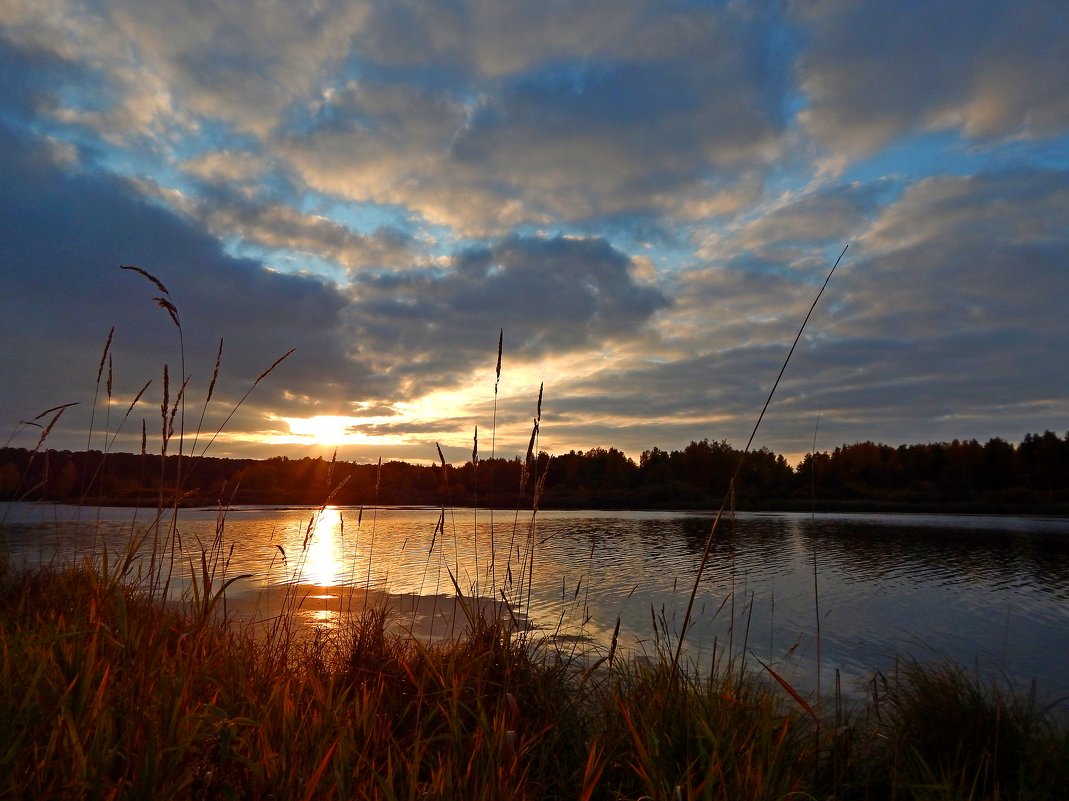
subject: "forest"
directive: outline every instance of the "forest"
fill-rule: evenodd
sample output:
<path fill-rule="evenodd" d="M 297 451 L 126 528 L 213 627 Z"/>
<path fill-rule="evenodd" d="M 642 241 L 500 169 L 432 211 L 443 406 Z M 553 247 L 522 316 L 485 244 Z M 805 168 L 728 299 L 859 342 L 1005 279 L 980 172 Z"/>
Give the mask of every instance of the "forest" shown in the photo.
<path fill-rule="evenodd" d="M 120 505 L 172 504 L 177 495 L 182 505 L 248 504 L 493 506 L 497 508 L 717 509 L 725 497 L 739 510 L 889 510 L 1069 513 L 1069 437 L 1047 432 L 1028 435 L 1017 445 L 995 437 L 982 444 L 975 440 L 893 446 L 865 441 L 807 455 L 796 467 L 766 447 L 744 454 L 726 441 L 694 440 L 681 450 L 647 449 L 637 462 L 615 448 L 596 448 L 583 452 L 479 460 L 461 465 L 420 465 L 397 461 L 361 464 L 309 457 L 298 459 L 279 457 L 260 460 L 141 454 L 0 449 L 0 499 Z"/>

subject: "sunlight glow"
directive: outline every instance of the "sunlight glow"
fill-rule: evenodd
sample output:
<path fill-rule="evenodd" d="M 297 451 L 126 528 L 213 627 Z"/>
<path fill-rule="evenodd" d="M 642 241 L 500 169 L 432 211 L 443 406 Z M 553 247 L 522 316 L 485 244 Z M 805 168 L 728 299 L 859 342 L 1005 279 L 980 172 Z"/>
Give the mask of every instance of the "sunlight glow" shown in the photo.
<path fill-rule="evenodd" d="M 309 418 L 282 418 L 290 427 L 291 432 L 297 436 L 308 437 L 321 444 L 335 444 L 344 441 L 350 433 L 356 419 L 351 417 L 328 415 L 321 415 Z"/>
<path fill-rule="evenodd" d="M 400 444 L 406 441 L 403 437 L 391 434 L 382 435 L 366 433 L 362 428 L 369 427 L 388 421 L 394 422 L 392 418 L 330 415 L 320 415 L 307 418 L 272 416 L 270 420 L 285 423 L 290 433 L 276 432 L 256 438 L 266 444 L 283 445 L 287 444 L 331 446 L 376 444 L 381 445 Z"/>
<path fill-rule="evenodd" d="M 476 423 L 485 432 L 491 424 L 494 396 L 495 374 L 492 361 L 489 365 L 474 372 L 469 384 L 459 389 L 438 389 L 408 400 L 370 404 L 366 414 L 295 417 L 269 414 L 268 419 L 277 426 L 248 439 L 264 445 L 317 447 L 327 449 L 358 446 L 377 448 L 400 446 L 419 446 L 435 442 L 450 448 L 470 448 L 473 427 Z M 518 403 L 528 409 L 521 418 L 497 420 L 498 441 L 514 440 L 517 449 L 527 442 L 540 386 L 545 375 L 553 375 L 555 382 L 568 383 L 572 376 L 589 376 L 617 357 L 627 354 L 618 350 L 603 350 L 587 356 L 547 356 L 534 363 L 511 365 L 503 375 L 498 399 L 505 404 Z M 419 464 L 420 455 L 405 453 L 403 459 Z"/>

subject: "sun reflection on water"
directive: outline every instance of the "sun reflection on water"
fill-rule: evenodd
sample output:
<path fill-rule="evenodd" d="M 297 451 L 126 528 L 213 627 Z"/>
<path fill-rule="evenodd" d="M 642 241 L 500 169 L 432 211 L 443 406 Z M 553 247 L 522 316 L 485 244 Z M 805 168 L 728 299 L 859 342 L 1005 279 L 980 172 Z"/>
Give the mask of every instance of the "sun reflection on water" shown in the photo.
<path fill-rule="evenodd" d="M 316 513 L 311 523 L 312 528 L 307 537 L 297 584 L 304 588 L 299 601 L 300 614 L 311 624 L 318 628 L 333 628 L 338 625 L 341 600 L 341 587 L 345 585 L 342 548 L 344 523 L 341 510 L 335 507 L 325 507 Z"/>
<path fill-rule="evenodd" d="M 334 507 L 327 507 L 317 514 L 309 537 L 299 583 L 319 587 L 334 587 L 342 584 L 343 567 L 342 565 L 341 538 L 343 524 L 341 510 Z"/>

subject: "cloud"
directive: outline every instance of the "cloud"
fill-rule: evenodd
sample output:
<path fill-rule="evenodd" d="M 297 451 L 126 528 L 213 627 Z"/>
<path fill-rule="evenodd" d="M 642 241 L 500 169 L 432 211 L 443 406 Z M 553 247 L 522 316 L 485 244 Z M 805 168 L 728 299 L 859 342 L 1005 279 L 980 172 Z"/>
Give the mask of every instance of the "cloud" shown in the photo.
<path fill-rule="evenodd" d="M 200 211 L 208 228 L 222 237 L 239 237 L 245 243 L 269 250 L 295 252 L 319 260 L 330 260 L 351 271 L 372 267 L 380 268 L 410 264 L 420 252 L 412 235 L 395 227 L 381 226 L 366 234 L 356 232 L 326 216 L 317 214 L 303 214 L 285 204 L 257 204 L 231 198 L 224 202 L 204 204 Z"/>
<path fill-rule="evenodd" d="M 199 154 L 186 161 L 183 166 L 186 172 L 210 185 L 242 185 L 256 184 L 270 169 L 269 162 L 261 155 L 247 151 L 233 150 L 215 150 Z"/>
<path fill-rule="evenodd" d="M 511 236 L 499 242 L 459 252 L 444 269 L 366 273 L 356 276 L 352 286 L 353 302 L 349 312 L 361 356 L 395 373 L 443 387 L 462 381 L 472 361 L 486 361 L 499 329 L 506 329 L 512 357 L 530 361 L 540 356 L 559 354 L 641 336 L 654 314 L 670 306 L 668 298 L 655 287 L 635 282 L 633 261 L 601 239 Z"/>
<path fill-rule="evenodd" d="M 873 323 L 888 330 L 908 330 L 913 337 L 936 328 L 958 332 L 980 329 L 989 331 L 1017 325 L 1044 335 L 1067 331 L 1064 316 L 1057 312 L 1060 298 L 1069 287 L 1069 278 L 1062 267 L 1069 252 L 1064 222 L 1069 211 L 1069 174 L 1061 170 L 1020 169 L 962 177 L 936 177 L 916 182 L 888 207 L 859 241 L 866 261 L 853 271 L 845 310 L 852 325 L 870 327 Z"/>
<path fill-rule="evenodd" d="M 235 129 L 263 136 L 275 127 L 293 102 L 314 93 L 323 72 L 346 56 L 350 39 L 360 29 L 366 12 L 362 5 L 328 0 L 314 4 L 297 4 L 267 0 L 252 6 L 221 6 L 190 2 L 145 3 L 114 0 L 89 6 L 76 0 L 44 2 L 14 2 L 6 5 L 0 19 L 8 31 L 66 59 L 80 61 L 107 78 L 111 103 L 99 109 L 68 105 L 57 95 L 57 111 L 76 117 L 111 138 L 123 138 L 155 132 L 196 131 L 202 118 L 221 121 Z"/>
<path fill-rule="evenodd" d="M 513 226 L 631 214 L 653 217 L 733 213 L 754 198 L 788 123 L 783 100 L 788 73 L 785 62 L 774 57 L 768 32 L 783 24 L 776 15 L 744 6 L 663 8 L 643 1 L 544 8 L 478 3 L 450 5 L 396 4 L 360 7 L 339 3 L 212 10 L 184 3 L 131 4 L 113 0 L 91 11 L 59 3 L 51 15 L 38 14 L 30 5 L 12 4 L 3 19 L 12 35 L 86 72 L 71 91 L 39 81 L 54 124 L 85 127 L 109 142 L 147 146 L 203 178 L 245 183 L 273 176 L 296 177 L 315 190 L 354 201 L 393 205 L 463 233 L 505 235 Z M 242 156 L 219 147 L 241 133 Z"/>
<path fill-rule="evenodd" d="M 645 327 L 670 302 L 660 290 L 636 280 L 636 263 L 601 239 L 518 236 L 459 252 L 440 268 L 371 269 L 355 273 L 346 292 L 314 277 L 276 273 L 255 262 L 226 256 L 218 242 L 195 223 L 139 197 L 135 184 L 89 172 L 66 174 L 51 158 L 51 150 L 0 129 L 0 165 L 12 189 L 0 202 L 0 223 L 9 233 L 0 250 L 9 289 L 0 302 L 5 347 L 13 356 L 5 366 L 20 382 L 5 393 L 3 415 L 8 421 L 24 418 L 58 402 L 88 399 L 107 328 L 114 324 L 117 386 L 130 396 L 145 380 L 154 379 L 159 394 L 163 362 L 169 363 L 173 383 L 180 372 L 176 329 L 151 298 L 160 292 L 136 274 L 119 271 L 118 264 L 136 263 L 164 280 L 182 318 L 193 402 L 203 396 L 220 336 L 224 341 L 222 378 L 216 392 L 216 420 L 280 354 L 297 349 L 244 406 L 228 428 L 237 438 L 272 426 L 271 419 L 329 414 L 386 415 L 437 392 L 465 386 L 476 364 L 491 364 L 498 328 L 506 328 L 512 365 L 651 335 Z M 398 425 L 411 431 L 449 424 L 440 417 L 410 408 Z M 511 419 L 503 407 L 502 426 Z"/>
<path fill-rule="evenodd" d="M 732 238 L 733 248 L 741 251 L 767 253 L 790 247 L 803 248 L 810 252 L 813 245 L 825 242 L 846 242 L 877 212 L 882 187 L 880 183 L 868 184 L 855 183 L 821 188 L 817 191 L 802 193 L 771 209 L 745 224 Z"/>
<path fill-rule="evenodd" d="M 997 172 L 983 172 L 970 176 L 935 176 L 911 183 L 898 202 L 890 206 L 866 235 L 866 246 L 877 252 L 906 248 L 925 241 L 940 240 L 951 247 L 961 240 L 965 244 L 996 241 L 1012 246 L 1063 242 L 1065 237 L 1064 221 L 1069 198 L 1065 170 L 1015 167 Z"/>
<path fill-rule="evenodd" d="M 447 65 L 452 73 L 494 80 L 536 69 L 548 59 L 583 58 L 606 52 L 624 52 L 637 27 L 659 21 L 655 6 L 649 2 L 598 0 L 580 4 L 550 0 L 537 6 L 495 3 L 490 0 L 475 0 L 460 3 L 436 4 L 413 2 L 378 3 L 373 8 L 372 17 L 360 40 L 369 58 L 384 64 L 418 69 L 430 63 Z"/>
<path fill-rule="evenodd" d="M 188 175 L 195 179 L 185 191 L 169 189 L 146 177 L 129 181 L 146 197 L 157 200 L 224 241 L 240 243 L 242 250 L 273 261 L 278 266 L 285 265 L 287 271 L 310 272 L 332 267 L 331 278 L 344 281 L 345 272 L 368 268 L 405 267 L 428 259 L 425 244 L 412 233 L 392 224 L 379 224 L 367 232 L 357 230 L 306 203 L 311 210 L 299 210 L 290 203 L 295 197 L 288 186 L 281 191 L 265 188 L 277 179 L 277 173 L 262 159 L 253 155 L 214 151 L 184 165 Z"/>
<path fill-rule="evenodd" d="M 327 371 L 336 376 L 345 360 L 345 341 L 338 336 L 337 321 L 347 299 L 322 281 L 274 273 L 255 263 L 225 256 L 216 240 L 171 213 L 137 197 L 131 186 L 111 177 L 87 173 L 65 174 L 51 159 L 49 150 L 0 128 L 0 167 L 9 188 L 0 199 L 0 226 L 7 232 L 0 245 L 6 289 L 0 301 L 7 371 L 21 378 L 4 393 L 4 420 L 16 419 L 70 399 L 70 393 L 89 389 L 108 328 L 116 325 L 116 367 L 125 387 L 160 377 L 165 360 L 178 376 L 177 331 L 151 298 L 160 292 L 134 274 L 121 272 L 117 265 L 135 263 L 164 279 L 180 312 L 186 337 L 188 369 L 206 387 L 219 337 L 225 338 L 223 395 L 235 399 L 277 357 L 294 346 L 300 352 L 277 387 L 300 386 L 302 380 L 316 380 Z"/>
<path fill-rule="evenodd" d="M 602 431 L 602 442 L 638 450 L 672 441 L 723 437 L 743 443 L 831 264 L 804 247 L 810 258 L 792 263 L 790 243 L 822 242 L 825 226 L 793 223 L 830 217 L 833 230 L 853 244 L 812 317 L 757 438 L 793 455 L 809 451 L 818 414 L 822 448 L 869 438 L 897 444 L 975 436 L 1002 436 L 1014 441 L 1032 429 L 1069 418 L 1069 356 L 1059 344 L 1069 341 L 1069 323 L 1061 307 L 1069 292 L 1069 237 L 1063 224 L 1069 210 L 1069 175 L 1065 171 L 1018 168 L 969 176 L 929 178 L 888 193 L 880 185 L 827 187 L 797 198 L 721 240 L 708 262 L 682 273 L 674 304 L 659 330 L 658 359 L 615 359 L 611 367 L 572 378 L 552 407 L 561 414 L 558 429 L 590 446 L 593 431 Z M 658 421 L 634 429 L 635 419 Z"/>
<path fill-rule="evenodd" d="M 430 220 L 469 234 L 499 234 L 516 225 L 630 213 L 658 216 L 678 210 L 733 211 L 748 197 L 777 150 L 787 123 L 781 100 L 788 71 L 769 55 L 766 31 L 773 18 L 740 8 L 692 8 L 659 15 L 647 4 L 614 4 L 609 24 L 592 10 L 571 6 L 577 28 L 539 11 L 540 24 L 529 24 L 529 10 L 512 13 L 464 7 L 397 6 L 374 15 L 360 34 L 357 49 L 365 75 L 332 93 L 314 121 L 280 140 L 278 151 L 311 187 L 355 200 L 402 204 Z M 402 74 L 404 82 L 383 66 L 401 63 L 415 72 Z M 522 32 L 523 44 L 507 45 Z"/>
<path fill-rule="evenodd" d="M 815 319 L 810 342 L 815 364 L 812 385 L 823 384 L 840 417 L 874 437 L 915 426 L 919 436 L 942 438 L 958 437 L 968 417 L 985 417 L 1001 436 L 1021 437 L 1036 418 L 1036 404 L 1043 406 L 1045 419 L 1067 415 L 1069 355 L 1051 343 L 1069 341 L 1069 323 L 1060 308 L 1069 290 L 1069 239 L 1063 223 L 1069 210 L 1068 174 L 1059 170 L 1016 169 L 965 177 L 937 177 L 914 183 L 884 209 L 858 236 L 853 254 L 829 291 L 826 308 Z"/>
<path fill-rule="evenodd" d="M 462 126 L 467 111 L 460 102 L 415 86 L 394 86 L 365 81 L 338 90 L 307 131 L 284 136 L 276 145 L 276 152 L 291 164 L 303 181 L 316 190 L 354 201 L 403 205 L 435 222 L 453 223 L 462 214 L 491 214 L 491 199 L 471 185 L 473 180 L 459 171 L 443 175 L 443 158 L 456 131 Z"/>
<path fill-rule="evenodd" d="M 936 3 L 917 1 L 889 4 L 831 0 L 824 2 L 793 2 L 794 20 L 801 25 L 807 45 L 797 62 L 798 81 L 809 105 L 799 115 L 804 126 L 832 152 L 867 156 L 896 137 L 911 131 L 951 129 L 981 144 L 1013 137 L 1040 137 L 1061 134 L 1069 122 L 1069 88 L 1062 77 L 1069 72 L 1069 14 L 1061 0 L 1032 0 L 1022 3 L 976 2 L 970 0 Z"/>

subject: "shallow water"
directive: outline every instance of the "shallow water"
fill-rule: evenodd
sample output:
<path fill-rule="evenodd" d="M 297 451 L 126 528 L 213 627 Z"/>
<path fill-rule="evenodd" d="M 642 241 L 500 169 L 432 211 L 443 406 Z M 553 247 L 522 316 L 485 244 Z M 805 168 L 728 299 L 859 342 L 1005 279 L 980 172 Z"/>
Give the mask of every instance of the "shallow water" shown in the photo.
<path fill-rule="evenodd" d="M 803 692 L 830 691 L 838 670 L 845 692 L 859 694 L 874 671 L 891 672 L 900 658 L 945 659 L 1025 688 L 1034 679 L 1043 698 L 1069 697 L 1069 519 L 982 516 L 753 513 L 723 521 L 714 538 L 683 650 L 689 660 L 705 666 L 715 656 L 766 662 Z M 226 601 L 251 618 L 270 619 L 286 601 L 299 607 L 295 615 L 309 625 L 333 627 L 355 597 L 390 598 L 401 617 L 426 635 L 447 636 L 454 630 L 452 595 L 509 600 L 515 614 L 566 645 L 608 647 L 618 618 L 620 647 L 639 654 L 675 646 L 713 514 L 660 512 L 540 512 L 532 522 L 532 514 L 461 510 L 422 509 L 288 508 L 243 507 L 227 510 L 181 510 L 176 527 L 181 546 L 173 565 L 173 594 L 189 590 L 191 572 L 200 572 L 202 550 L 220 555 L 214 586 L 235 575 L 251 574 L 230 586 Z M 165 553 L 169 535 L 157 536 L 146 511 L 19 504 L 0 509 L 5 524 L 0 545 L 17 566 L 70 561 L 107 552 L 112 565 L 133 537 L 145 537 L 136 568 L 148 573 L 153 542 Z"/>

